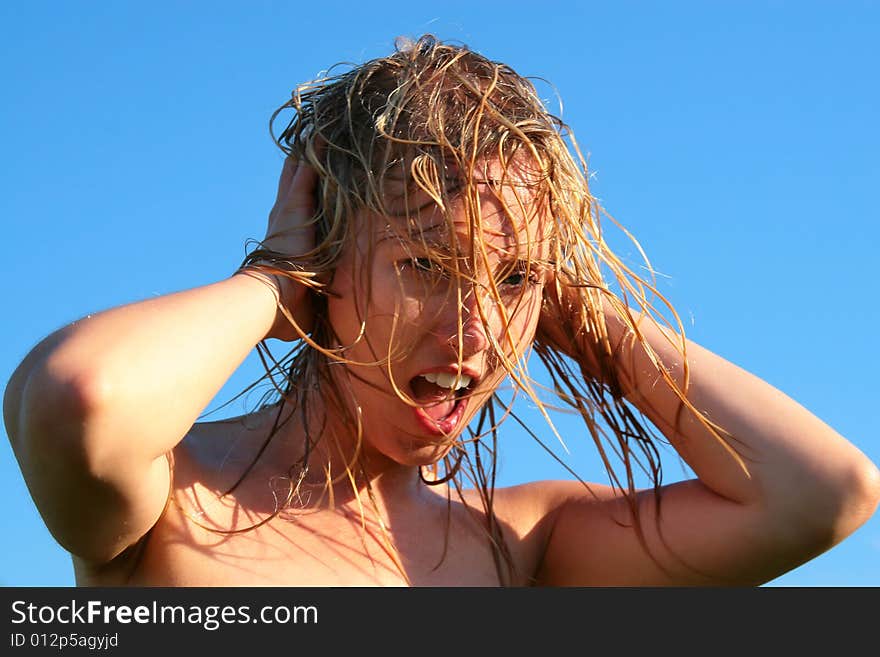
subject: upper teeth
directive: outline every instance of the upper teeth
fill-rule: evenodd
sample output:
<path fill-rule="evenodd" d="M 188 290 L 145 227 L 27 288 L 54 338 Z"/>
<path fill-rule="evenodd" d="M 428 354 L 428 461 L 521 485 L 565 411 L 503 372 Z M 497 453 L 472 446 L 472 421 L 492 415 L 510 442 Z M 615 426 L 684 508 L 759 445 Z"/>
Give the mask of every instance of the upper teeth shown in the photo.
<path fill-rule="evenodd" d="M 467 387 L 471 381 L 471 377 L 465 374 L 461 373 L 457 375 L 450 373 L 439 372 L 435 373 L 428 373 L 421 375 L 428 381 L 437 385 L 445 388 L 458 390 Z"/>

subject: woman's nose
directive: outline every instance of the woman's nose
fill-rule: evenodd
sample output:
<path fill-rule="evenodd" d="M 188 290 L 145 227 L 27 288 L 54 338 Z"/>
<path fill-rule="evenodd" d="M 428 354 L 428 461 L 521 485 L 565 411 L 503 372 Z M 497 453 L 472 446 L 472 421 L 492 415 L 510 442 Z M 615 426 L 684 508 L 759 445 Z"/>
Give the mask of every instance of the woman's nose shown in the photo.
<path fill-rule="evenodd" d="M 491 323 L 492 319 L 494 304 L 488 299 L 479 302 L 473 288 L 472 288 L 461 298 L 460 303 L 453 297 L 444 310 L 443 319 L 438 327 L 437 338 L 447 346 L 451 347 L 457 352 L 461 351 L 461 357 L 466 358 L 485 350 L 489 347 L 489 341 L 481 314 L 481 310 L 487 321 Z M 461 330 L 459 335 L 459 326 Z"/>

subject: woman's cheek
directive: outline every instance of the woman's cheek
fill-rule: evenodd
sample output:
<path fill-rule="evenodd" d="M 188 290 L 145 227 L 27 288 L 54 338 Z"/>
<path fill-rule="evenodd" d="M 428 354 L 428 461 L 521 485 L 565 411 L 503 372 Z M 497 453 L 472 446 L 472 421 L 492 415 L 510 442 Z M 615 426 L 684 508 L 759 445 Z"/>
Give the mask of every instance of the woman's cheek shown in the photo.
<path fill-rule="evenodd" d="M 521 356 L 533 339 L 539 322 L 542 299 L 542 291 L 537 290 L 528 301 L 514 310 L 510 316 L 509 329 L 511 337 L 516 345 L 516 350 Z"/>

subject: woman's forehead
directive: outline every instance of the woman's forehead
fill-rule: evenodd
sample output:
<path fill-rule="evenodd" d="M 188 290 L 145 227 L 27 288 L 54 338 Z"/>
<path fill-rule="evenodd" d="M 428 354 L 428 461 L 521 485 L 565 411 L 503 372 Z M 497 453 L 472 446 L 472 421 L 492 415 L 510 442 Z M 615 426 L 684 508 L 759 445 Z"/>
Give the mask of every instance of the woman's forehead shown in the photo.
<path fill-rule="evenodd" d="M 509 251 L 513 249 L 539 249 L 550 240 L 553 225 L 546 190 L 528 163 L 520 159 L 506 164 L 497 159 L 480 161 L 471 171 L 471 176 L 463 176 L 456 164 L 450 164 L 443 172 L 446 197 L 440 199 L 447 211 L 443 212 L 434 193 L 424 190 L 410 179 L 389 175 L 386 190 L 391 199 L 404 198 L 400 212 L 369 213 L 370 221 L 358 231 L 368 241 L 379 243 L 395 237 L 399 241 L 416 241 L 439 247 L 460 247 L 480 242 L 490 249 Z M 470 203 L 463 197 L 467 184 L 473 185 L 475 197 Z"/>
<path fill-rule="evenodd" d="M 423 222 L 418 227 L 402 227 L 397 223 L 375 224 L 371 232 L 374 247 L 402 248 L 406 251 L 435 252 L 446 256 L 469 258 L 483 253 L 490 258 L 501 261 L 524 260 L 536 262 L 550 260 L 552 256 L 552 238 L 540 229 L 541 223 L 537 218 L 529 222 L 515 221 L 495 214 L 484 218 L 474 227 L 465 217 L 456 217 L 450 222 L 443 218 L 429 225 Z"/>
<path fill-rule="evenodd" d="M 436 157 L 426 153 L 406 155 L 387 165 L 379 176 L 388 182 L 408 186 L 428 168 L 440 178 L 446 180 L 458 179 L 462 181 L 469 179 L 474 181 L 485 180 L 503 181 L 507 184 L 525 189 L 536 186 L 544 177 L 542 167 L 536 163 L 533 157 L 521 150 L 504 160 L 498 157 L 485 157 L 477 159 L 472 165 L 463 166 L 453 157 Z"/>

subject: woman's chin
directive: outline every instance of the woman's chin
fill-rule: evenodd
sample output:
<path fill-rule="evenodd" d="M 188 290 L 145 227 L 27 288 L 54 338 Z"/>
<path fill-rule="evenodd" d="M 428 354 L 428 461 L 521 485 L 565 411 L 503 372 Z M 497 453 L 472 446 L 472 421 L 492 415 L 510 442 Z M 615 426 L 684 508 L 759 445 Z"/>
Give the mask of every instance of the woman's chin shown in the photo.
<path fill-rule="evenodd" d="M 419 466 L 429 466 L 439 462 L 450 453 L 455 443 L 455 437 L 446 437 L 439 439 L 434 439 L 429 442 L 419 444 L 415 442 L 405 448 L 400 461 L 402 465 Z"/>
<path fill-rule="evenodd" d="M 414 437 L 400 441 L 393 445 L 373 445 L 365 450 L 370 461 L 376 456 L 401 466 L 412 467 L 423 467 L 430 466 L 439 462 L 450 453 L 456 441 L 456 436 L 448 437 Z"/>

